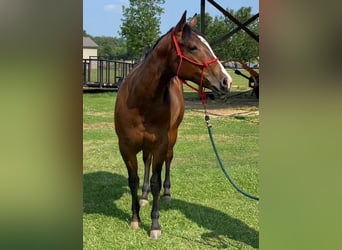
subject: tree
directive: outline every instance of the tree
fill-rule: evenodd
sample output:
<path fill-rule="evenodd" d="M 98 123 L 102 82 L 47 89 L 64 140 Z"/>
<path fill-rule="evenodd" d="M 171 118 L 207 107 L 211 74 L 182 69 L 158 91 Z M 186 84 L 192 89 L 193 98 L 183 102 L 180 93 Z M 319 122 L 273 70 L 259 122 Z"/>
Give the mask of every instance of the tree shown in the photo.
<path fill-rule="evenodd" d="M 112 59 L 128 59 L 127 56 L 126 44 L 123 38 L 118 38 L 106 36 L 101 36 L 99 37 L 93 37 L 93 39 L 98 45 L 98 56 L 103 58 Z"/>
<path fill-rule="evenodd" d="M 231 41 L 232 51 L 231 55 L 232 59 L 239 59 L 246 62 L 253 60 L 255 60 L 258 55 L 258 47 L 259 43 L 252 39 L 245 31 L 241 30 L 234 34 Z M 242 23 L 243 23 L 252 17 L 251 12 L 251 7 L 242 7 L 233 15 Z M 254 33 L 258 34 L 259 21 L 255 21 L 251 24 L 247 27 Z"/>
<path fill-rule="evenodd" d="M 87 30 L 83 30 L 83 36 L 86 37 L 90 37 L 89 33 L 88 35 L 86 31 Z"/>
<path fill-rule="evenodd" d="M 126 40 L 122 38 L 114 38 L 115 44 L 115 45 L 113 49 L 113 53 L 115 58 L 118 59 L 132 59 L 128 56 L 127 52 L 127 49 Z"/>
<path fill-rule="evenodd" d="M 246 33 L 242 29 L 228 39 L 224 40 L 216 45 L 217 46 L 212 46 L 215 53 L 221 60 L 234 60 L 236 59 L 244 61 L 252 61 L 256 59 L 258 55 L 258 43 Z M 212 44 L 224 35 L 227 34 L 237 26 L 227 18 L 222 16 L 217 16 L 213 18 L 207 13 L 205 15 L 205 32 L 206 38 L 210 44 Z M 243 7 L 236 11 L 230 9 L 226 10 L 233 15 L 237 19 L 242 23 L 246 21 L 252 17 L 251 11 L 251 7 Z M 255 21 L 247 27 L 254 33 L 258 34 L 259 22 Z M 200 23 L 199 21 L 198 27 L 200 27 Z M 200 17 L 197 18 L 200 20 Z"/>
<path fill-rule="evenodd" d="M 127 51 L 129 55 L 136 59 L 141 57 L 143 52 L 146 48 L 151 46 L 157 39 L 160 35 L 160 17 L 164 10 L 160 5 L 165 3 L 165 0 L 129 0 L 130 4 L 128 8 L 123 7 L 123 16 L 120 35 L 126 39 L 127 45 Z"/>

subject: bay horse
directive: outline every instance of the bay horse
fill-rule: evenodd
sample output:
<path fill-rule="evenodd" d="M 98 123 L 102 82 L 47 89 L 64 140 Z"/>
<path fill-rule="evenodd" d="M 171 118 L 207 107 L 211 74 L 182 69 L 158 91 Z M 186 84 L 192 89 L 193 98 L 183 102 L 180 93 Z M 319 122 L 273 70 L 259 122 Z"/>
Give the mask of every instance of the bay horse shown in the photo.
<path fill-rule="evenodd" d="M 150 233 L 150 238 L 157 239 L 161 237 L 161 228 L 159 222 L 159 196 L 161 188 L 161 173 L 164 162 L 166 166 L 164 186 L 164 196 L 170 198 L 170 166 L 173 156 L 173 148 L 177 140 L 178 128 L 183 118 L 184 113 L 183 80 L 189 80 L 199 85 L 201 90 L 205 87 L 210 89 L 222 99 L 226 97 L 233 81 L 213 52 L 206 40 L 193 29 L 197 21 L 196 15 L 186 24 L 186 10 L 176 26 L 158 39 L 156 43 L 145 57 L 131 72 L 124 80 L 118 91 L 114 112 L 115 130 L 118 137 L 119 150 L 128 172 L 128 183 L 132 198 L 132 210 L 131 225 L 133 229 L 139 228 L 141 222 L 139 214 L 140 207 L 145 202 L 139 203 L 138 194 L 139 182 L 137 158 L 137 153 L 142 151 L 145 170 L 142 201 L 147 200 L 148 192 L 151 191 L 153 198 L 151 217 L 152 223 Z M 152 174 L 149 185 L 149 171 L 152 163 Z"/>

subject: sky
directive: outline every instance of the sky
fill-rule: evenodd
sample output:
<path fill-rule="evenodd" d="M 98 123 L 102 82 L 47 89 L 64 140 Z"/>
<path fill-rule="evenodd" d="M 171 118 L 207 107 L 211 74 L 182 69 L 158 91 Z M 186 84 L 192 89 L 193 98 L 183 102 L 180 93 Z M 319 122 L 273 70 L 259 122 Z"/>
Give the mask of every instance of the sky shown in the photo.
<path fill-rule="evenodd" d="M 129 0 L 83 0 L 83 29 L 89 34 L 93 36 L 101 36 L 120 37 L 119 33 L 122 17 L 122 6 L 129 7 Z M 164 12 L 161 16 L 161 34 L 166 33 L 171 27 L 175 26 L 185 10 L 187 10 L 187 17 L 192 16 L 196 13 L 200 14 L 200 0 L 165 0 L 164 8 Z M 259 0 L 217 0 L 215 1 L 225 9 L 227 8 L 237 10 L 242 7 L 252 7 L 252 14 L 255 14 L 259 12 Z M 206 0 L 206 10 L 212 17 L 224 15 L 214 7 Z"/>

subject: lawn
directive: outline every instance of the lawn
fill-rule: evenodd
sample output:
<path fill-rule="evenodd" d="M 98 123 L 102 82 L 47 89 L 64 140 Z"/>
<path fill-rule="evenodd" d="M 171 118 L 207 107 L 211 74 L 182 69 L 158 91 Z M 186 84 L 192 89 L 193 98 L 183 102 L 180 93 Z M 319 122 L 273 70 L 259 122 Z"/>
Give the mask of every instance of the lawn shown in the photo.
<path fill-rule="evenodd" d="M 131 213 L 131 198 L 127 182 L 127 172 L 119 153 L 113 122 L 113 109 L 116 96 L 116 91 L 105 93 L 88 93 L 83 95 L 83 189 L 84 193 L 83 210 L 83 249 L 221 249 L 256 249 L 259 245 L 259 233 L 258 202 L 249 199 L 236 192 L 227 181 L 218 164 L 211 146 L 202 113 L 197 110 L 187 109 L 182 123 L 179 129 L 179 137 L 175 147 L 174 158 L 171 168 L 171 189 L 172 201 L 168 203 L 162 200 L 160 204 L 160 223 L 162 227 L 162 237 L 158 240 L 151 240 L 149 236 L 151 204 L 141 209 L 142 227 L 138 230 L 132 230 L 129 225 Z M 258 129 L 259 115 L 247 116 L 211 116 L 214 137 L 223 162 L 237 184 L 249 193 L 258 196 L 259 190 L 258 184 L 259 170 L 258 163 L 259 149 L 258 145 L 259 135 Z M 139 171 L 142 185 L 142 162 L 140 153 L 138 157 L 140 167 Z M 246 84 L 242 78 L 241 85 Z"/>

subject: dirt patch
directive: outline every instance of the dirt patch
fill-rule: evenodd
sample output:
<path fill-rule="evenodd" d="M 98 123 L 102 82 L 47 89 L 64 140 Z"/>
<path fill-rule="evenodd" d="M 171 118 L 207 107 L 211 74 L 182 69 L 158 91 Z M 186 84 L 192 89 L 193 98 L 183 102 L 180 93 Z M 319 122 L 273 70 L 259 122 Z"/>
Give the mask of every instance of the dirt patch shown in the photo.
<path fill-rule="evenodd" d="M 86 115 L 100 117 L 112 117 L 113 115 L 113 113 L 109 112 L 99 112 L 87 111 L 82 114 Z"/>
<path fill-rule="evenodd" d="M 83 129 L 113 129 L 114 127 L 113 123 L 111 122 L 97 122 L 99 123 L 88 124 L 84 124 L 83 122 Z"/>
<path fill-rule="evenodd" d="M 222 102 L 210 99 L 209 98 L 206 107 L 208 114 L 212 115 L 219 116 L 249 115 L 254 114 L 259 115 L 259 100 L 253 96 L 249 97 L 237 98 L 231 98 L 226 102 Z M 204 112 L 204 107 L 201 101 L 199 100 L 185 100 L 185 107 L 186 109 L 200 112 Z"/>

